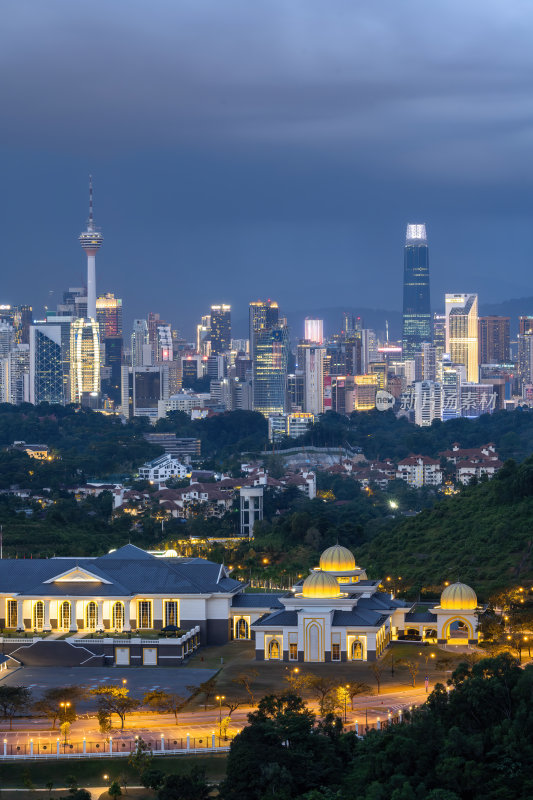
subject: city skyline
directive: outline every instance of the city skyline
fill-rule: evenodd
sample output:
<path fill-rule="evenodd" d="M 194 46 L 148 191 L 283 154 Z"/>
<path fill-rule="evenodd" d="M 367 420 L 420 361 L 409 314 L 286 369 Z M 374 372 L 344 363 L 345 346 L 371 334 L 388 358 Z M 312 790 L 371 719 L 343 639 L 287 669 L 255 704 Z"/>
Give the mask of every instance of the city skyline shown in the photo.
<path fill-rule="evenodd" d="M 235 309 L 247 305 L 250 284 L 256 298 L 275 293 L 282 307 L 296 311 L 335 305 L 339 295 L 353 306 L 401 309 L 401 278 L 396 264 L 406 221 L 423 219 L 431 232 L 433 298 L 449 290 L 478 292 L 484 303 L 530 295 L 529 270 L 532 246 L 528 214 L 533 180 L 527 137 L 523 135 L 529 100 L 524 78 L 531 66 L 530 39 L 532 8 L 519 2 L 520 11 L 475 1 L 465 7 L 453 1 L 422 15 L 415 0 L 363 8 L 338 0 L 330 4 L 257 2 L 252 8 L 233 0 L 221 6 L 208 0 L 202 7 L 161 2 L 146 15 L 144 5 L 134 0 L 129 6 L 127 31 L 118 9 L 97 0 L 88 9 L 60 2 L 54 9 L 33 8 L 29 17 L 24 1 L 9 9 L 0 36 L 5 81 L 0 91 L 2 106 L 10 110 L 0 136 L 5 154 L 0 217 L 3 225 L 4 302 L 20 303 L 20 274 L 28 276 L 35 310 L 55 303 L 63 286 L 79 285 L 84 266 L 71 234 L 78 229 L 87 173 L 93 173 L 98 186 L 98 222 L 106 232 L 106 244 L 98 258 L 109 282 L 100 282 L 101 291 L 119 291 L 130 320 L 155 309 L 181 329 L 192 329 L 205 304 L 223 299 Z M 95 43 L 85 35 L 97 13 L 99 22 Z M 178 297 L 180 318 L 173 317 Z M 213 294 L 203 298 L 207 283 Z"/>

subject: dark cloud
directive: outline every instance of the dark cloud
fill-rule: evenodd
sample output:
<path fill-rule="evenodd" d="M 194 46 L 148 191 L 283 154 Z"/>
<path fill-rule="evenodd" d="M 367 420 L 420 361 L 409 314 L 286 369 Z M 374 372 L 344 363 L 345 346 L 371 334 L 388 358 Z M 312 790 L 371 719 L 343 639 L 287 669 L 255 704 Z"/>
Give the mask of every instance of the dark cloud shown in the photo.
<path fill-rule="evenodd" d="M 107 240 L 98 260 L 100 288 L 124 295 L 131 317 L 156 308 L 187 328 L 208 303 L 221 299 L 243 306 L 252 297 L 269 294 L 292 308 L 335 305 L 349 297 L 354 304 L 400 306 L 402 231 L 407 220 L 426 220 L 430 234 L 434 302 L 446 290 L 476 290 L 489 300 L 529 293 L 532 117 L 532 8 L 530 2 L 463 2 L 318 0 L 94 0 L 89 2 L 17 0 L 3 9 L 0 31 L 2 186 L 4 300 L 30 300 L 41 307 L 49 290 L 78 282 L 84 264 L 75 239 L 83 220 L 86 172 L 95 172 L 98 216 Z M 32 274 L 31 288 L 21 279 L 22 269 Z"/>

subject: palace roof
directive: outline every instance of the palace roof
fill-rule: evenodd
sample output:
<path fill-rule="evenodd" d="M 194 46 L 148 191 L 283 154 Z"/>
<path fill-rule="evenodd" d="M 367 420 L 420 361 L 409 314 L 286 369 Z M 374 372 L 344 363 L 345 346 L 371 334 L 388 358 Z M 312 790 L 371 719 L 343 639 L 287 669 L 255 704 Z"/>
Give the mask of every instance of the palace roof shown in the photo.
<path fill-rule="evenodd" d="M 46 596 L 84 596 L 88 595 L 109 596 L 131 596 L 139 594 L 231 594 L 243 588 L 242 583 L 229 577 L 229 571 L 222 565 L 199 558 L 159 558 L 129 544 L 117 550 L 100 557 L 90 558 L 12 559 L 0 560 L 0 593 Z"/>

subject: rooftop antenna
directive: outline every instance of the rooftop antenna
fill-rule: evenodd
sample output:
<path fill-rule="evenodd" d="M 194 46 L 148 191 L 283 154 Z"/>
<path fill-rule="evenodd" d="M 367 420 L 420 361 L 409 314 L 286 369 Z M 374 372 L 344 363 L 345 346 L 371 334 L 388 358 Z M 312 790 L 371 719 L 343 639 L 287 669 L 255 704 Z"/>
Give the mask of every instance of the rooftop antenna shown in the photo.
<path fill-rule="evenodd" d="M 88 226 L 88 230 L 93 231 L 94 229 L 93 206 L 93 191 L 92 180 L 92 176 L 90 173 L 89 178 L 89 213 Z"/>
<path fill-rule="evenodd" d="M 3 527 L 4 526 L 0 525 L 0 560 L 3 559 Z"/>

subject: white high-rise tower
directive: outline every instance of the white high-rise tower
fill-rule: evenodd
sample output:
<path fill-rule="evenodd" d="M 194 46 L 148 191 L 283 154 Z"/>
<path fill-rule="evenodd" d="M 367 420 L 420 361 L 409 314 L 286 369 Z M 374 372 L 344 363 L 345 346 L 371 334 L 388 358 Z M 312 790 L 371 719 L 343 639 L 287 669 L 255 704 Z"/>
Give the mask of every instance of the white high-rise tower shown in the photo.
<path fill-rule="evenodd" d="M 82 232 L 79 237 L 81 245 L 87 255 L 87 317 L 92 320 L 96 321 L 96 293 L 95 270 L 95 259 L 96 253 L 103 244 L 103 235 L 95 229 L 93 217 L 93 199 L 92 176 L 89 176 L 89 217 L 86 231 Z"/>

